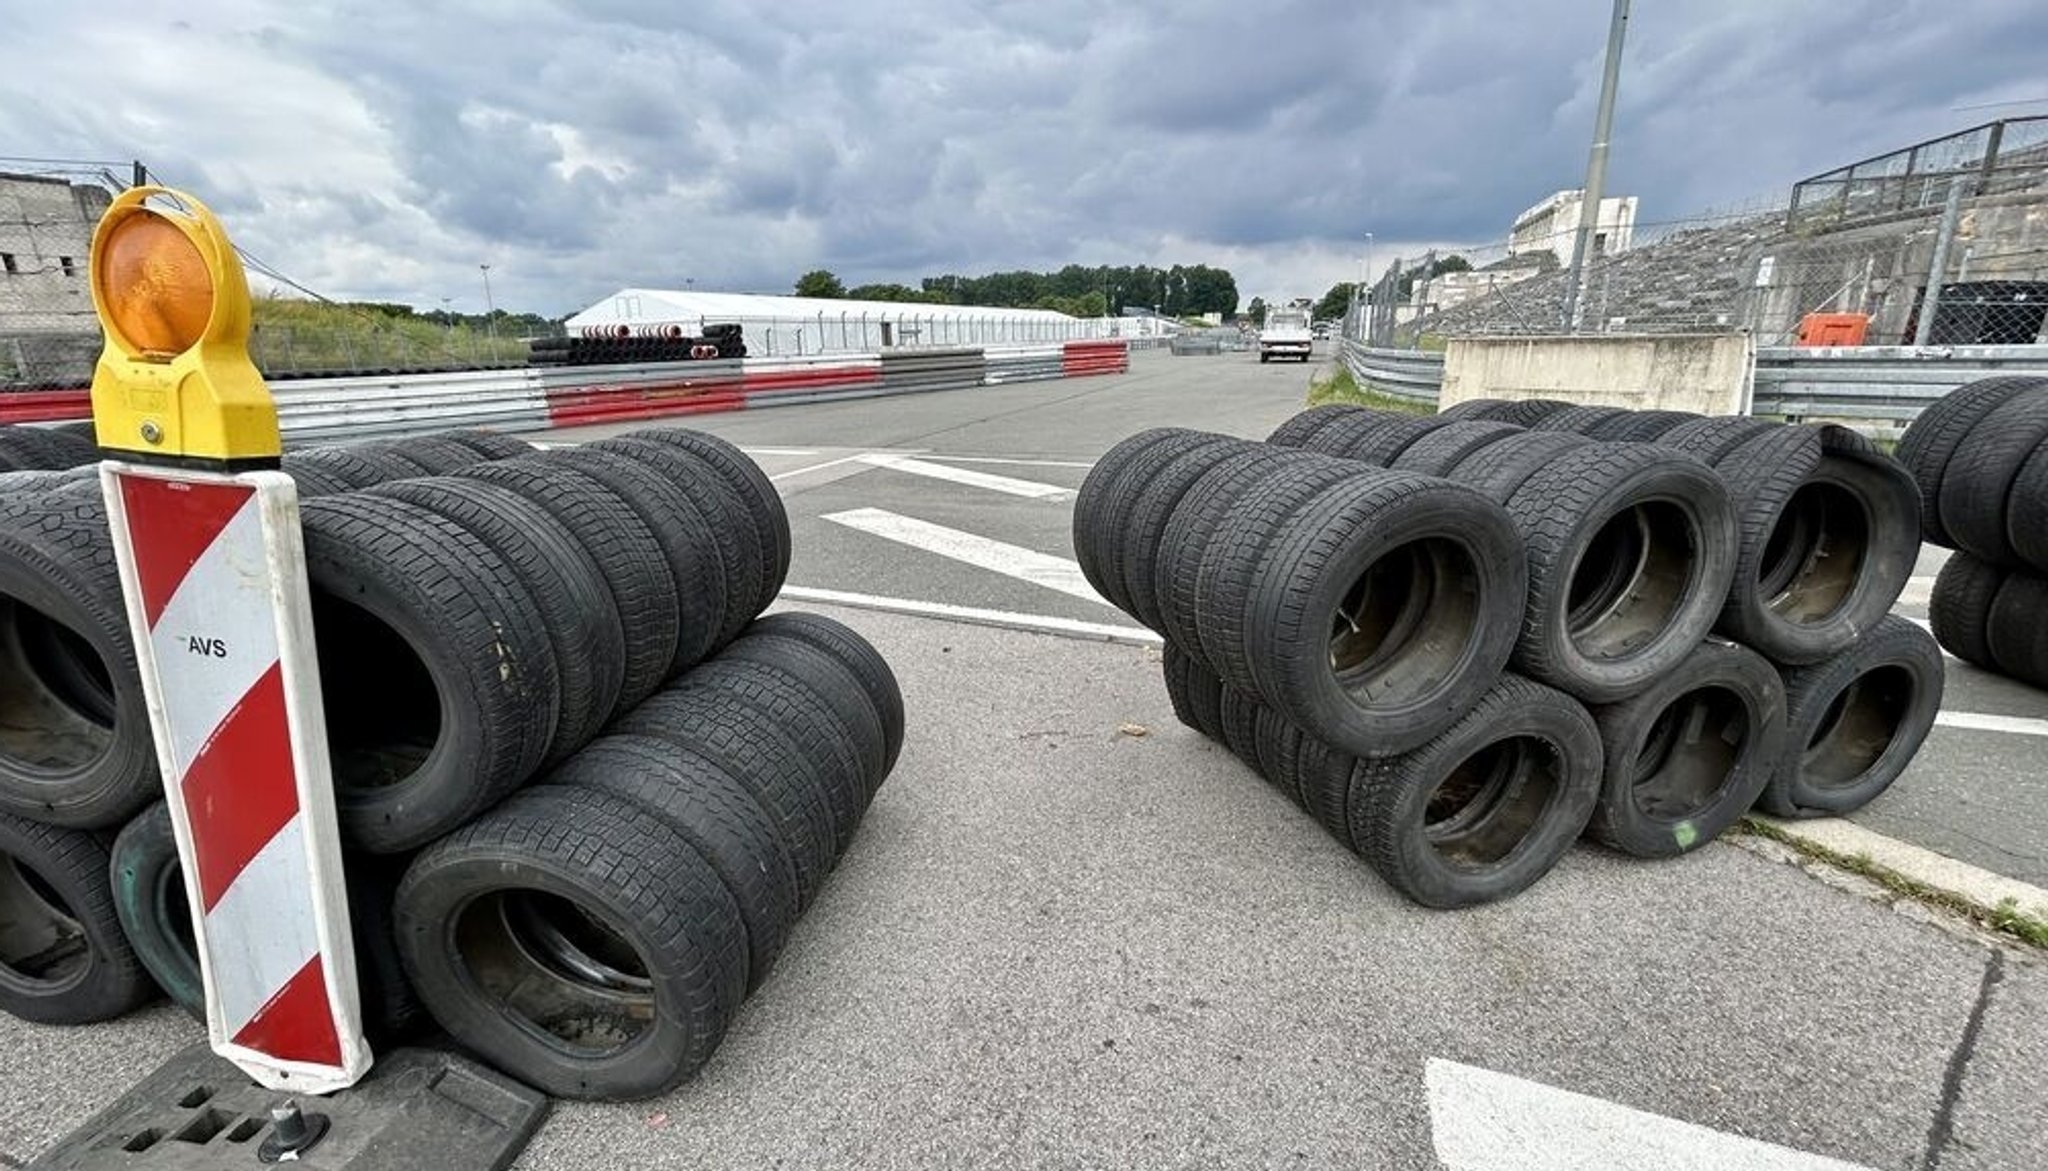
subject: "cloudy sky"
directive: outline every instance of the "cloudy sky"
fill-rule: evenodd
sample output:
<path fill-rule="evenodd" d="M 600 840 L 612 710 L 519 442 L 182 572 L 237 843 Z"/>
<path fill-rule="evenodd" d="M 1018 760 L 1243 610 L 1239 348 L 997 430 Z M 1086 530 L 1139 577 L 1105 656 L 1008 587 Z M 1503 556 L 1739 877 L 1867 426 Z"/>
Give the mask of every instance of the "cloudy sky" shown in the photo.
<path fill-rule="evenodd" d="M 1515 212 L 1582 179 L 1609 11 L 1607 0 L 1313 0 L 1298 2 L 995 0 L 495 0 L 473 3 L 190 0 L 170 5 L 122 2 L 41 5 L 34 20 L 11 21 L 0 89 L 0 155 L 138 159 L 213 204 L 245 249 L 328 296 L 481 308 L 485 262 L 500 306 L 564 314 L 627 284 L 785 293 L 799 272 L 823 265 L 851 283 L 1073 263 L 1212 263 L 1232 269 L 1244 296 L 1314 295 L 1357 272 L 1368 231 L 1377 258 L 1502 238 Z M 1773 196 L 1802 175 L 1998 116 L 2048 113 L 2048 13 L 2037 0 L 1638 0 L 1625 58 L 1609 192 L 1639 195 L 1646 223 Z"/>

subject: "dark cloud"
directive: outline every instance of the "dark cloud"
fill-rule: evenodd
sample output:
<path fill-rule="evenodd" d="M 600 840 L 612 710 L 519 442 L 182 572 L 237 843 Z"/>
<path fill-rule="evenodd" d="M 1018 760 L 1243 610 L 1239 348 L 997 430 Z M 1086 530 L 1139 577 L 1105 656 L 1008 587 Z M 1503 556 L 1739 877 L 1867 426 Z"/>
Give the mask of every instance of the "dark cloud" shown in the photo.
<path fill-rule="evenodd" d="M 0 137 L 23 152 L 145 158 L 207 197 L 266 260 L 330 295 L 479 301 L 476 265 L 489 262 L 500 302 L 560 313 L 632 283 L 782 291 L 799 271 L 824 265 L 853 283 L 1009 267 L 1136 261 L 1229 263 L 1247 296 L 1304 294 L 1355 274 L 1367 232 L 1378 254 L 1499 241 L 1516 212 L 1582 177 L 1608 8 L 1585 0 L 1244 3 L 1188 0 L 1166 7 L 1058 1 L 790 0 L 774 5 L 583 0 L 447 8 L 352 0 L 192 0 L 174 25 L 58 7 L 21 33 L 0 91 Z M 2038 78 L 2048 30 L 2032 7 L 2001 0 L 1842 0 L 1824 7 L 1765 0 L 1663 0 L 1635 7 L 1613 148 L 1612 189 L 1638 197 L 1650 222 L 1783 192 L 1798 177 L 2009 111 L 1956 111 L 1974 102 L 2048 97 Z"/>

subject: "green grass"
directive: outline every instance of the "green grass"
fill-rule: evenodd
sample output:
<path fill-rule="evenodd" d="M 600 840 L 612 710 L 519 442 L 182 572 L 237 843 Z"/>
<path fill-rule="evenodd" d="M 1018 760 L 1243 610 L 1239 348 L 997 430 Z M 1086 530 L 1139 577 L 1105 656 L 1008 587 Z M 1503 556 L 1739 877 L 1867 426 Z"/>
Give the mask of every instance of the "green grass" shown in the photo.
<path fill-rule="evenodd" d="M 2048 921 L 2020 909 L 2014 900 L 2007 899 L 1989 908 L 1908 877 L 1874 862 L 1865 854 L 1848 855 L 1796 837 L 1776 825 L 1752 816 L 1739 823 L 1740 830 L 1781 844 L 1807 857 L 1870 880 L 1899 896 L 1955 913 L 1991 930 L 2038 948 L 2048 949 Z"/>
<path fill-rule="evenodd" d="M 1434 405 L 1390 395 L 1372 388 L 1358 386 L 1348 368 L 1336 363 L 1330 369 L 1330 373 L 1311 379 L 1305 405 L 1311 407 L 1334 403 L 1361 406 L 1379 410 L 1419 415 L 1434 414 Z"/>
<path fill-rule="evenodd" d="M 404 317 L 351 306 L 291 298 L 268 297 L 254 300 L 251 353 L 259 368 L 269 374 L 338 369 L 393 368 L 451 368 L 524 362 L 527 352 L 526 344 L 505 326 L 494 339 L 488 331 L 465 325 L 448 327 L 417 317 Z"/>

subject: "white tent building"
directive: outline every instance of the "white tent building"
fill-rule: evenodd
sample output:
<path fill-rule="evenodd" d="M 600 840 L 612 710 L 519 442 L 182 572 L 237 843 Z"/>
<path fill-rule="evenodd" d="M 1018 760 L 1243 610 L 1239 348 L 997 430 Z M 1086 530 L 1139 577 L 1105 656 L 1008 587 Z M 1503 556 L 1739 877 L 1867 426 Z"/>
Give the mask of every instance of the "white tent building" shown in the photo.
<path fill-rule="evenodd" d="M 573 336 L 592 330 L 624 328 L 634 334 L 674 325 L 695 336 L 709 323 L 740 323 L 751 355 L 792 356 L 834 352 L 873 353 L 883 348 L 1029 344 L 1141 335 L 1155 328 L 1149 319 L 1124 318 L 1082 319 L 1047 310 L 811 298 L 636 288 L 627 288 L 568 318 L 567 330 Z"/>

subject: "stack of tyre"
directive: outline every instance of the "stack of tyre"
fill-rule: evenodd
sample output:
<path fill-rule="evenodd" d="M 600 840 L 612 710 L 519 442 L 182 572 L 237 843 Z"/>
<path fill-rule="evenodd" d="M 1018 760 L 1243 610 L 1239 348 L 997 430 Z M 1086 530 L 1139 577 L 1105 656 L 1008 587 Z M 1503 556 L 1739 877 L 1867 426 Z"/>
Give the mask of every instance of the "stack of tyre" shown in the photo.
<path fill-rule="evenodd" d="M 2048 378 L 2007 376 L 1984 379 L 1958 388 L 1922 412 L 1903 436 L 1896 454 L 1922 488 L 1920 523 L 1925 541 L 1954 551 L 1936 577 L 1930 605 L 1931 629 L 1941 645 L 1961 660 L 2048 689 Z"/>
<path fill-rule="evenodd" d="M 679 327 L 657 328 L 648 333 L 623 336 L 586 336 L 532 339 L 528 344 L 530 364 L 571 366 L 647 362 L 674 362 L 711 359 L 732 360 L 748 356 L 741 323 L 715 323 L 704 326 L 702 335 L 687 335 Z"/>
<path fill-rule="evenodd" d="M 882 656 L 850 629 L 815 614 L 759 616 L 779 590 L 791 554 L 786 514 L 762 471 L 728 443 L 674 428 L 544 452 L 503 436 L 467 432 L 289 454 L 283 466 L 297 481 L 364 1019 L 374 1041 L 399 1038 L 433 1020 L 511 1074 L 556 1094 L 616 1098 L 657 1092 L 687 1076 L 709 1056 L 746 993 L 759 985 L 893 765 L 904 732 L 901 696 Z M 197 949 L 97 486 L 89 481 L 0 501 L 0 1009 L 59 1024 L 107 1019 L 163 991 L 197 1016 L 204 1008 Z"/>
<path fill-rule="evenodd" d="M 1887 616 L 1914 563 L 1914 483 L 1871 444 L 1845 429 L 1535 402 L 1478 401 L 1426 419 L 1348 407 L 1319 407 L 1289 420 L 1265 443 L 1169 428 L 1141 433 L 1116 446 L 1093 468 L 1076 501 L 1073 542 L 1084 574 L 1104 597 L 1165 637 L 1165 682 L 1179 719 L 1228 747 L 1417 903 L 1446 908 L 1508 897 L 1541 878 L 1582 833 L 1638 857 L 1681 855 L 1710 841 L 1756 805 L 1788 817 L 1842 812 L 1868 801 L 1895 780 L 1930 728 L 1942 687 L 1939 652 L 1916 626 Z"/>

